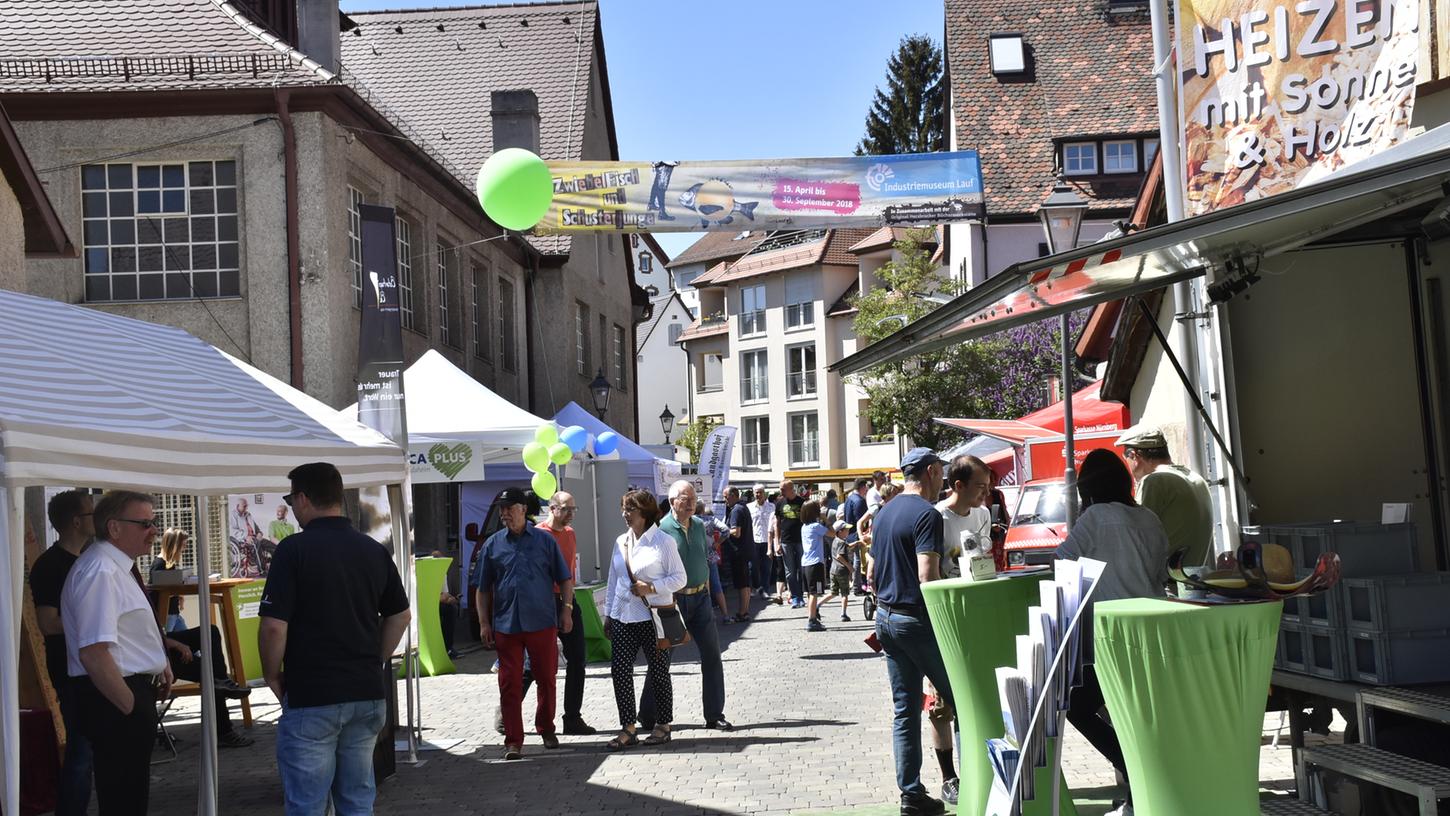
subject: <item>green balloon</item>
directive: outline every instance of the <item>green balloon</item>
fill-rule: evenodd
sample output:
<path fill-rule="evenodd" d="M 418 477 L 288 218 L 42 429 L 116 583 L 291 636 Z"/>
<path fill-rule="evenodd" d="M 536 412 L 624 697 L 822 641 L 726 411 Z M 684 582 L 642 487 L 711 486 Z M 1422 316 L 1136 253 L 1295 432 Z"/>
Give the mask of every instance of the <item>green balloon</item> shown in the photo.
<path fill-rule="evenodd" d="M 535 226 L 548 212 L 553 197 L 553 181 L 547 165 L 537 154 L 520 148 L 508 148 L 494 153 L 481 167 L 476 180 L 476 192 L 480 203 L 488 216 L 496 223 L 508 229 L 523 231 Z"/>
<path fill-rule="evenodd" d="M 535 434 L 535 442 L 543 446 L 547 449 L 559 441 L 557 428 L 552 423 L 546 423 L 538 427 Z"/>
<path fill-rule="evenodd" d="M 567 444 L 561 442 L 557 442 L 548 448 L 549 457 L 551 462 L 556 465 L 563 465 L 569 462 L 572 458 L 573 453 Z"/>
<path fill-rule="evenodd" d="M 553 474 L 547 471 L 543 471 L 534 474 L 531 483 L 535 495 L 546 501 L 557 491 L 557 481 Z"/>
<path fill-rule="evenodd" d="M 537 442 L 531 442 L 524 447 L 522 458 L 527 469 L 535 473 L 546 471 L 550 463 L 548 449 L 543 445 Z"/>

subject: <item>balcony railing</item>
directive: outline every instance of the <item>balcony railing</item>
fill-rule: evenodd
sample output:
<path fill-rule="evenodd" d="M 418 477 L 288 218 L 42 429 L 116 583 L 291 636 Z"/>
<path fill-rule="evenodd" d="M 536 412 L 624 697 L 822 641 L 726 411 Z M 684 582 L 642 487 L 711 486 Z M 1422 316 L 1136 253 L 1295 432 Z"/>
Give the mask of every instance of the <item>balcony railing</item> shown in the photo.
<path fill-rule="evenodd" d="M 743 453 L 744 465 L 748 467 L 770 467 L 769 443 L 743 444 Z"/>
<path fill-rule="evenodd" d="M 873 444 L 889 443 L 897 441 L 895 433 L 883 433 L 881 434 L 864 434 L 861 438 L 861 444 Z"/>
<path fill-rule="evenodd" d="M 748 336 L 765 333 L 766 329 L 766 314 L 764 309 L 740 313 L 740 327 L 739 331 L 741 336 Z"/>
<path fill-rule="evenodd" d="M 810 327 L 814 324 L 814 302 L 809 302 L 789 304 L 786 307 L 786 328 L 790 329 Z"/>
<path fill-rule="evenodd" d="M 741 402 L 756 402 L 768 399 L 767 380 L 765 376 L 743 378 L 741 382 Z"/>
<path fill-rule="evenodd" d="M 723 391 L 723 382 L 714 382 L 712 383 L 702 383 L 697 388 L 697 393 L 713 393 Z"/>
<path fill-rule="evenodd" d="M 817 376 L 817 371 L 807 371 L 805 372 L 795 372 L 787 374 L 787 397 L 811 396 L 816 394 Z"/>
<path fill-rule="evenodd" d="M 790 462 L 792 467 L 806 466 L 818 464 L 818 445 L 816 439 L 810 438 L 803 441 L 793 441 L 789 443 L 789 450 Z"/>

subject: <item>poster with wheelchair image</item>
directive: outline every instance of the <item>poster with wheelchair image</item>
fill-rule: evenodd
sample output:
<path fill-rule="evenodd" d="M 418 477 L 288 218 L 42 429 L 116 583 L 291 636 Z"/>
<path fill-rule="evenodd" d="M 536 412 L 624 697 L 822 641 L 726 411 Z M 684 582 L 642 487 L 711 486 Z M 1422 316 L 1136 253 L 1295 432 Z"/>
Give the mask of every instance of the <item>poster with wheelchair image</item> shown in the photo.
<path fill-rule="evenodd" d="M 281 493 L 230 494 L 227 507 L 228 578 L 265 578 L 278 543 L 286 537 L 301 530 L 301 526 Z"/>

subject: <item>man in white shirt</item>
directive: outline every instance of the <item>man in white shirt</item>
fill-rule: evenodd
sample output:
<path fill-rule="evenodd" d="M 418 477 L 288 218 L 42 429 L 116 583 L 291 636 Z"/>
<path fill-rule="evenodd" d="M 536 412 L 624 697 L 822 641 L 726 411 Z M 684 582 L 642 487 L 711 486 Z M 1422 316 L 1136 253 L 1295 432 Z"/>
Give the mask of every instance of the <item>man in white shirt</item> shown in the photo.
<path fill-rule="evenodd" d="M 990 512 L 984 504 L 990 493 L 990 470 L 977 456 L 961 455 L 952 461 L 946 475 L 952 494 L 936 505 L 944 520 L 944 556 L 942 560 L 942 573 L 945 578 L 957 577 L 965 571 L 964 562 L 971 555 L 990 555 L 992 549 Z"/>
<path fill-rule="evenodd" d="M 886 476 L 884 472 L 880 470 L 875 470 L 872 475 L 872 484 L 866 494 L 866 498 L 868 510 L 875 510 L 880 507 L 883 503 L 881 492 L 881 487 L 886 483 Z"/>
<path fill-rule="evenodd" d="M 775 511 L 775 505 L 767 499 L 766 486 L 760 482 L 753 486 L 754 501 L 747 503 L 752 521 L 755 549 L 753 561 L 755 586 L 761 597 L 768 597 L 771 588 L 770 583 L 772 567 L 770 552 L 770 540 L 771 524 Z"/>
<path fill-rule="evenodd" d="M 61 615 L 66 627 L 68 673 L 74 680 L 83 731 L 92 744 L 96 794 L 101 814 L 146 814 L 148 805 L 150 757 L 156 740 L 156 699 L 168 696 L 174 678 L 168 664 L 159 627 L 134 563 L 136 558 L 150 552 L 161 523 L 154 517 L 154 499 L 146 494 L 112 490 L 94 505 L 93 522 L 99 538 L 80 556 L 66 580 L 61 599 Z"/>

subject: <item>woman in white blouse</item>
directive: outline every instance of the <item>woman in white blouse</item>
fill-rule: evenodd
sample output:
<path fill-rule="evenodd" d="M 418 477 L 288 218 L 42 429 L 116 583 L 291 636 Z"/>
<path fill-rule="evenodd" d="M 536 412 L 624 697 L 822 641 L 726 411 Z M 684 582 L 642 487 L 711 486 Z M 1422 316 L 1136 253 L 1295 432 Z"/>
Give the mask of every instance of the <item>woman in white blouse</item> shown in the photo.
<path fill-rule="evenodd" d="M 611 563 L 606 599 L 605 628 L 612 645 L 611 674 L 622 731 L 606 745 L 611 750 L 619 750 L 639 743 L 635 731 L 637 715 L 633 673 L 636 654 L 643 648 L 648 658 L 647 689 L 653 696 L 656 721 L 653 731 L 644 743 L 655 746 L 669 741 L 672 718 L 672 690 L 669 651 L 656 648 L 657 635 L 649 607 L 672 604 L 674 592 L 686 586 L 686 573 L 674 539 L 655 525 L 661 514 L 656 498 L 646 490 L 632 490 L 622 498 L 622 513 L 629 529 L 617 539 Z"/>

